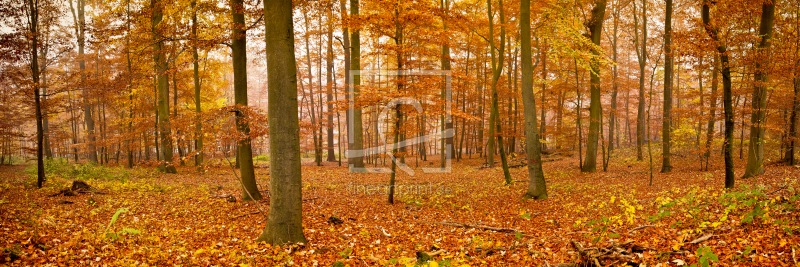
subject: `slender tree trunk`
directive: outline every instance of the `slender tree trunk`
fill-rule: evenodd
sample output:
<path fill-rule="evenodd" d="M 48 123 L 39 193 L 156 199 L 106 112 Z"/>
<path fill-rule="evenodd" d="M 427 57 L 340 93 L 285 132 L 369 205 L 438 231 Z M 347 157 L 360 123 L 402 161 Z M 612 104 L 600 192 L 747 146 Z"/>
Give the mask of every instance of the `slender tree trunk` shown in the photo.
<path fill-rule="evenodd" d="M 134 160 L 133 158 L 132 141 L 134 139 L 133 120 L 134 115 L 133 88 L 133 82 L 132 63 L 130 55 L 131 53 L 131 48 L 130 41 L 131 35 L 130 0 L 126 0 L 126 5 L 126 59 L 128 76 L 129 100 L 130 104 L 129 111 L 128 132 L 130 137 L 126 138 L 125 144 L 127 151 L 127 161 L 126 168 L 132 168 Z"/>
<path fill-rule="evenodd" d="M 705 162 L 705 171 L 708 171 L 709 160 L 711 153 L 711 144 L 713 140 L 714 129 L 716 113 L 717 93 L 718 81 L 719 63 L 718 65 L 719 57 L 716 55 L 714 55 L 714 59 L 712 71 L 712 86 L 710 104 L 710 115 L 707 127 L 707 131 L 706 138 L 704 158 Z"/>
<path fill-rule="evenodd" d="M 327 109 L 327 127 L 327 161 L 332 162 L 336 161 L 334 149 L 335 146 L 334 141 L 333 118 L 333 75 L 334 68 L 333 41 L 333 32 L 332 11 L 333 7 L 332 4 L 329 8 L 328 16 L 327 51 L 326 55 L 327 91 L 327 102 L 328 100 Z"/>
<path fill-rule="evenodd" d="M 541 109 L 539 134 L 539 138 L 546 141 L 546 111 L 544 107 L 545 103 L 545 98 L 547 86 L 547 78 L 548 74 L 547 67 L 547 52 L 546 50 L 547 42 L 545 42 L 545 48 L 541 49 L 542 71 L 542 80 L 541 103 Z M 541 143 L 541 150 L 546 152 L 547 148 L 547 143 Z"/>
<path fill-rule="evenodd" d="M 268 85 L 269 90 L 268 99 L 268 117 L 270 128 L 270 189 L 271 193 L 268 219 L 264 230 L 257 241 L 277 245 L 306 242 L 302 226 L 302 175 L 300 163 L 299 128 L 296 76 L 296 62 L 294 54 L 294 32 L 292 22 L 292 0 L 264 0 L 264 12 Z"/>
<path fill-rule="evenodd" d="M 590 116 L 589 131 L 586 155 L 581 172 L 596 172 L 597 148 L 599 137 L 601 109 L 600 82 L 600 69 L 599 62 L 592 60 L 591 65 L 592 71 L 590 75 Z M 603 21 L 605 16 L 606 0 L 597 0 L 596 5 L 592 11 L 592 15 L 588 24 L 590 31 L 590 39 L 596 45 L 600 45 L 601 36 Z M 594 56 L 599 56 L 599 51 L 593 51 Z"/>
<path fill-rule="evenodd" d="M 235 105 L 244 107 L 248 107 L 247 84 L 247 77 L 246 36 L 243 9 L 243 0 L 231 0 L 231 12 L 233 24 L 231 49 L 232 55 Z M 236 115 L 236 120 L 237 130 L 244 135 L 243 139 L 238 141 L 237 151 L 238 149 L 237 157 L 239 161 L 242 185 L 243 189 L 242 197 L 243 201 L 258 200 L 262 199 L 262 195 L 259 191 L 255 176 L 251 144 L 249 124 L 246 120 L 245 115 L 241 110 L 237 110 Z"/>
<path fill-rule="evenodd" d="M 395 120 L 393 132 L 393 147 L 391 153 L 392 153 L 391 168 L 390 179 L 389 183 L 388 202 L 390 204 L 394 204 L 394 194 L 396 181 L 397 165 L 399 148 L 400 136 L 400 128 L 402 124 L 402 114 L 400 110 L 400 106 L 399 104 L 395 106 Z"/>
<path fill-rule="evenodd" d="M 493 156 L 495 149 L 493 139 L 497 138 L 497 148 L 499 149 L 506 185 L 513 183 L 513 179 L 511 178 L 503 145 L 502 136 L 501 123 L 499 123 L 499 114 L 497 86 L 500 77 L 502 73 L 503 67 L 505 48 L 505 26 L 501 26 L 500 37 L 500 46 L 497 55 L 497 62 L 495 59 L 495 46 L 493 32 L 494 23 L 493 22 L 493 14 L 491 10 L 491 1 L 487 0 L 487 9 L 488 11 L 490 32 L 489 37 L 491 51 L 492 67 L 493 72 L 491 88 L 491 102 L 492 102 L 489 126 L 490 132 L 489 131 L 490 140 L 488 144 L 489 165 L 493 166 Z M 505 24 L 504 10 L 503 5 L 503 0 L 499 0 L 499 16 L 501 23 Z"/>
<path fill-rule="evenodd" d="M 444 135 L 441 146 L 441 168 L 445 168 L 447 160 L 451 159 L 454 155 L 453 136 L 454 135 L 453 124 L 451 114 L 445 114 L 443 113 L 441 117 L 441 124 L 442 132 Z M 446 43 L 442 45 L 441 60 L 441 65 L 443 71 L 451 71 L 450 52 L 450 46 Z M 441 91 L 441 96 L 446 106 L 450 106 L 452 97 L 450 87 L 449 89 L 445 83 Z M 441 0 L 441 7 L 446 13 L 449 8 L 449 0 Z M 447 21 L 443 22 L 445 32 L 448 32 Z M 443 77 L 445 80 L 449 79 L 448 75 Z M 445 110 L 447 113 L 449 110 Z"/>
<path fill-rule="evenodd" d="M 612 78 L 613 86 L 611 97 L 611 108 L 609 112 L 608 128 L 609 132 L 608 149 L 606 161 L 604 164 L 604 170 L 607 169 L 608 162 L 609 162 L 614 149 L 615 131 L 617 128 L 617 116 L 616 118 L 617 108 L 618 82 L 618 65 L 613 65 L 613 74 Z M 613 33 L 612 40 L 613 60 L 616 64 L 618 61 L 618 51 L 617 47 L 618 39 L 619 16 L 621 5 L 620 0 L 615 4 L 614 13 Z"/>
<path fill-rule="evenodd" d="M 173 83 L 173 119 L 178 119 L 178 94 L 177 81 L 176 77 L 177 73 L 172 75 Z M 180 165 L 185 166 L 184 156 L 185 154 L 184 148 L 182 144 L 183 140 L 179 137 L 176 141 L 176 145 L 178 149 Z M 182 135 L 180 131 L 176 131 L 176 135 L 180 136 Z M 172 66 L 177 67 L 178 66 Z"/>
<path fill-rule="evenodd" d="M 152 22 L 155 54 L 154 59 L 156 65 L 158 77 L 158 116 L 161 144 L 161 152 L 164 163 L 161 163 L 160 170 L 167 173 L 178 173 L 172 163 L 173 151 L 171 136 L 171 129 L 169 117 L 169 83 L 167 74 L 168 70 L 167 59 L 165 53 L 164 41 L 162 38 L 159 27 L 163 17 L 163 5 L 161 0 L 151 0 L 151 5 L 153 9 L 152 18 Z"/>
<path fill-rule="evenodd" d="M 532 91 L 533 85 L 533 69 L 531 55 L 530 3 L 530 0 L 521 0 L 520 7 L 520 25 L 521 33 L 520 37 L 521 45 L 521 56 L 522 80 L 521 89 L 524 109 L 526 145 L 527 155 L 529 182 L 528 189 L 524 196 L 529 198 L 538 199 L 547 199 L 547 190 L 542 167 L 539 139 L 537 127 L 535 98 Z"/>
<path fill-rule="evenodd" d="M 313 77 L 313 73 L 310 55 L 310 29 L 308 21 L 308 12 L 304 12 L 304 19 L 306 31 L 304 39 L 305 39 L 306 57 L 307 70 L 309 79 L 308 83 L 310 92 L 309 91 L 310 104 L 309 109 L 311 117 L 312 130 L 313 146 L 314 153 L 315 157 L 315 163 L 319 166 L 321 165 L 320 142 L 321 141 L 318 137 L 316 129 L 319 125 L 316 119 L 315 108 Z M 322 77 L 318 77 L 319 80 Z"/>
<path fill-rule="evenodd" d="M 28 28 L 29 33 L 31 37 L 30 42 L 30 67 L 32 76 L 34 96 L 36 128 L 36 151 L 37 173 L 37 187 L 42 188 L 46 178 L 45 178 L 43 147 L 44 140 L 43 117 L 40 98 L 39 84 L 40 80 L 40 71 L 38 61 L 38 39 L 39 8 L 33 0 L 27 0 L 28 4 L 26 8 Z"/>
<path fill-rule="evenodd" d="M 645 138 L 645 100 L 644 96 L 645 86 L 645 69 L 647 58 L 647 7 L 646 9 L 647 0 L 642 0 L 642 12 L 643 20 L 641 50 L 639 49 L 638 18 L 635 2 L 633 6 L 634 10 L 634 42 L 639 64 L 639 89 L 637 117 L 637 160 L 642 161 L 643 159 L 643 153 L 642 149 Z"/>
<path fill-rule="evenodd" d="M 578 140 L 578 148 L 579 152 L 578 156 L 579 160 L 579 168 L 583 170 L 583 164 L 582 149 L 583 145 L 582 124 L 582 117 L 581 113 L 582 105 L 582 98 L 580 85 L 580 81 L 582 77 L 579 78 L 578 73 L 579 71 L 577 63 L 577 59 L 574 59 L 575 74 L 576 84 L 576 97 L 577 101 L 576 110 L 576 122 L 577 126 L 576 128 Z"/>
<path fill-rule="evenodd" d="M 45 33 L 45 39 L 42 44 L 43 46 L 43 50 L 41 54 L 41 71 L 39 72 L 41 77 L 41 82 L 40 86 L 41 90 L 41 94 L 40 103 L 42 107 L 42 111 L 43 117 L 42 116 L 43 132 L 43 145 L 44 153 L 47 159 L 52 159 L 53 155 L 50 144 L 49 135 L 49 122 L 48 118 L 44 109 L 45 103 L 47 100 L 47 65 L 47 57 L 49 45 L 49 33 Z"/>
<path fill-rule="evenodd" d="M 84 49 L 85 43 L 85 18 L 84 14 L 85 0 L 76 0 L 77 12 L 77 16 L 71 0 L 69 2 L 73 17 L 78 43 L 78 57 L 80 70 L 81 84 L 84 89 L 83 93 L 84 99 L 88 99 L 90 95 L 87 93 L 85 72 L 86 70 Z M 88 158 L 90 162 L 98 163 L 95 143 L 95 138 L 94 121 L 92 113 L 93 107 L 89 104 L 84 104 L 84 117 L 86 128 L 88 154 Z"/>
<path fill-rule="evenodd" d="M 800 78 L 795 71 L 793 81 L 793 86 L 794 90 L 793 99 L 791 110 L 790 122 L 789 137 L 789 145 L 786 154 L 785 159 L 787 165 L 796 165 L 795 155 L 795 151 L 797 136 L 798 113 L 800 113 Z"/>
<path fill-rule="evenodd" d="M 349 123 L 353 125 L 347 129 L 349 133 L 348 138 L 349 142 L 352 146 L 349 152 L 355 155 L 348 155 L 348 161 L 351 169 L 364 167 L 363 156 L 363 137 L 362 114 L 361 108 L 354 108 L 351 112 L 351 120 Z M 360 29 L 353 29 L 350 37 L 351 41 L 350 67 L 354 70 L 360 70 L 361 66 L 360 61 L 361 57 L 360 44 Z M 360 90 L 360 75 L 353 75 L 351 94 L 352 102 L 356 104 Z M 351 16 L 355 17 L 359 17 L 359 0 L 350 0 Z"/>
<path fill-rule="evenodd" d="M 717 51 L 719 56 L 723 83 L 723 100 L 725 120 L 725 138 L 723 148 L 723 152 L 725 164 L 725 188 L 734 188 L 735 182 L 734 169 L 732 155 L 733 129 L 734 125 L 733 116 L 731 77 L 731 73 L 728 56 L 727 49 L 724 43 L 720 42 L 717 29 L 710 25 L 710 9 L 709 2 L 704 2 L 702 9 L 702 20 L 707 32 L 718 44 Z"/>
<path fill-rule="evenodd" d="M 768 71 L 770 47 L 772 36 L 775 13 L 775 6 L 779 0 L 775 0 L 770 2 L 765 2 L 762 6 L 762 10 L 759 34 L 762 37 L 758 47 L 758 57 L 755 64 L 755 87 L 753 92 L 752 107 L 753 108 L 750 124 L 750 139 L 748 151 L 748 160 L 743 178 L 752 177 L 764 173 L 763 160 L 764 162 L 764 139 L 765 129 L 764 129 L 767 100 L 767 84 L 769 81 Z"/>
<path fill-rule="evenodd" d="M 666 0 L 665 30 L 664 45 L 665 60 L 664 65 L 664 88 L 663 95 L 664 99 L 663 108 L 662 133 L 662 167 L 661 172 L 666 173 L 670 172 L 672 168 L 670 161 L 671 155 L 670 148 L 671 150 L 671 136 L 672 116 L 671 112 L 672 106 L 672 88 L 673 64 L 672 45 L 671 41 L 672 31 L 671 23 L 673 10 L 672 0 Z"/>
<path fill-rule="evenodd" d="M 202 173 L 204 162 L 203 134 L 204 135 L 202 126 L 201 103 L 202 96 L 201 95 L 201 84 L 199 76 L 199 59 L 197 45 L 192 46 L 193 68 L 194 95 L 195 113 L 195 121 L 196 125 L 195 130 L 195 146 L 194 148 L 196 152 L 195 159 L 195 164 L 197 167 L 198 171 Z M 192 1 L 192 36 L 197 36 L 197 12 L 196 1 Z"/>

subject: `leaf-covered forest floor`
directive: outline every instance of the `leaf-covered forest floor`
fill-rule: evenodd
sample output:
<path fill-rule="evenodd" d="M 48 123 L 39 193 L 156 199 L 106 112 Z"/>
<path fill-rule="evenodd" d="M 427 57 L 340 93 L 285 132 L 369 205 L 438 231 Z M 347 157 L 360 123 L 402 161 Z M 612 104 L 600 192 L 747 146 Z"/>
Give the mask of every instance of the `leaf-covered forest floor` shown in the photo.
<path fill-rule="evenodd" d="M 581 266 L 644 263 L 648 266 L 712 265 L 717 266 L 798 266 L 800 219 L 797 212 L 799 168 L 772 164 L 756 181 L 737 179 L 736 190 L 725 191 L 721 158 L 711 164 L 712 171 L 700 172 L 696 157 L 674 157 L 672 173 L 659 174 L 660 164 L 655 163 L 653 186 L 649 186 L 649 164 L 624 155 L 611 162 L 608 172 L 580 174 L 577 155 L 544 163 L 549 194 L 548 200 L 527 200 L 520 198 L 528 187 L 526 167 L 510 169 L 516 183 L 504 187 L 501 167 L 478 169 L 482 161 L 474 158 L 453 162 L 451 173 L 429 174 L 416 169 L 415 176 L 398 172 L 398 194 L 394 205 L 388 204 L 385 193 L 378 186 L 388 183 L 389 174 L 353 174 L 331 162 L 319 167 L 303 162 L 303 223 L 307 244 L 278 247 L 254 242 L 267 222 L 253 202 L 241 202 L 241 190 L 230 167 L 215 167 L 203 175 L 196 174 L 194 167 L 179 167 L 179 175 L 158 174 L 151 166 L 128 170 L 116 167 L 74 166 L 63 163 L 48 163 L 50 174 L 44 188 L 35 190 L 33 174 L 23 166 L 1 166 L 0 176 L 0 265 L 190 265 L 194 266 L 246 264 L 252 266 L 298 265 L 303 266 L 382 266 L 391 265 L 467 266 Z M 76 178 L 87 182 L 94 190 L 108 194 L 85 193 L 74 196 L 51 196 L 68 187 Z M 268 191 L 268 168 L 255 170 L 262 189 Z M 269 201 L 265 199 L 258 204 L 268 210 Z M 431 167 L 439 163 L 420 163 Z"/>

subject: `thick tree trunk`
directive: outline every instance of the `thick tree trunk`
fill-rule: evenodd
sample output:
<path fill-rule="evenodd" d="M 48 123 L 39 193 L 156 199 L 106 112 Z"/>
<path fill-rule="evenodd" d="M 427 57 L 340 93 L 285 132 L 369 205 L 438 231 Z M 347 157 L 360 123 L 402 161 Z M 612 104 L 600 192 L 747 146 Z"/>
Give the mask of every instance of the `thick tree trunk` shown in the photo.
<path fill-rule="evenodd" d="M 290 243 L 305 243 L 306 239 L 302 230 L 302 182 L 300 162 L 299 131 L 299 122 L 298 115 L 296 62 L 294 54 L 294 43 L 292 19 L 292 0 L 265 0 L 264 5 L 264 12 L 268 85 L 269 90 L 268 99 L 268 122 L 270 126 L 270 187 L 271 193 L 268 219 L 264 230 L 257 240 L 276 245 L 282 245 Z"/>
<path fill-rule="evenodd" d="M 767 91 L 768 75 L 767 70 L 769 63 L 769 55 L 773 29 L 775 8 L 778 0 L 775 0 L 771 3 L 765 2 L 762 7 L 761 19 L 759 33 L 761 40 L 758 47 L 758 53 L 755 68 L 755 87 L 753 92 L 752 107 L 752 112 L 750 130 L 750 139 L 748 151 L 748 159 L 745 172 L 742 178 L 752 177 L 764 173 L 763 160 L 764 162 L 764 152 L 765 116 L 767 101 Z"/>
<path fill-rule="evenodd" d="M 521 52 L 522 83 L 521 87 L 524 110 L 526 143 L 529 183 L 525 197 L 536 199 L 547 199 L 547 193 L 546 183 L 544 178 L 542 166 L 538 133 L 537 127 L 536 108 L 535 98 L 532 91 L 533 85 L 533 69 L 531 55 L 530 3 L 530 0 L 521 0 L 520 6 Z"/>
<path fill-rule="evenodd" d="M 601 109 L 600 68 L 599 63 L 594 59 L 591 63 L 592 71 L 590 75 L 590 119 L 586 155 L 581 172 L 596 172 L 597 149 L 599 137 Z M 590 39 L 596 45 L 600 46 L 602 27 L 605 15 L 606 4 L 606 0 L 597 0 L 596 5 L 592 11 L 592 15 L 588 24 L 590 31 Z M 594 56 L 599 56 L 599 51 L 593 51 Z"/>

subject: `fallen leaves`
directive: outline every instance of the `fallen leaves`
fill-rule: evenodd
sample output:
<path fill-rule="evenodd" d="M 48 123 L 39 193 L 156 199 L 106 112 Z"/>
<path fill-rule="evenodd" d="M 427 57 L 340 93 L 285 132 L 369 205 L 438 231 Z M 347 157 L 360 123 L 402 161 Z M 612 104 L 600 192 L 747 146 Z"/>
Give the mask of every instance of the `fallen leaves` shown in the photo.
<path fill-rule="evenodd" d="M 241 191 L 227 168 L 211 169 L 204 176 L 196 175 L 189 166 L 178 175 L 162 175 L 143 170 L 130 170 L 125 179 L 85 179 L 91 186 L 111 194 L 91 196 L 96 204 L 90 206 L 87 195 L 47 197 L 70 184 L 70 179 L 53 177 L 46 188 L 37 191 L 28 184 L 19 167 L 2 167 L 2 204 L 0 210 L 1 261 L 35 265 L 39 263 L 133 265 L 288 265 L 331 266 L 337 262 L 351 266 L 419 265 L 426 266 L 548 266 L 578 266 L 584 262 L 606 266 L 625 262 L 644 263 L 649 265 L 699 264 L 698 250 L 710 260 L 714 254 L 720 262 L 763 266 L 794 264 L 799 238 L 793 234 L 799 226 L 791 208 L 798 203 L 795 194 L 796 183 L 768 173 L 759 177 L 764 192 L 777 192 L 764 197 L 747 188 L 725 191 L 706 184 L 705 177 L 685 173 L 677 168 L 673 174 L 656 176 L 657 187 L 646 187 L 646 173 L 611 167 L 609 174 L 582 174 L 568 167 L 572 159 L 545 163 L 551 198 L 542 201 L 524 200 L 520 196 L 528 184 L 502 185 L 498 168 L 474 170 L 479 161 L 466 159 L 454 166 L 450 174 L 398 175 L 398 183 L 450 187 L 452 194 L 405 194 L 397 196 L 395 205 L 386 204 L 385 197 L 347 192 L 349 184 L 384 185 L 387 177 L 379 174 L 349 174 L 345 168 L 304 166 L 303 222 L 308 243 L 284 248 L 253 242 L 262 231 L 266 218 L 259 215 L 254 202 L 228 202 L 227 198 L 240 196 Z M 511 174 L 524 179 L 528 173 L 523 169 L 513 169 Z M 109 223 L 120 208 L 127 208 L 110 227 Z M 106 172 L 118 177 L 123 169 L 109 168 Z M 426 253 L 431 258 L 420 263 L 417 252 Z M 261 173 L 259 183 L 266 186 L 268 177 Z M 752 222 L 742 223 L 744 217 L 753 218 Z M 753 214 L 754 205 L 764 208 Z M 58 205 L 63 201 L 75 202 L 70 205 Z M 774 173 L 783 172 L 776 165 Z M 573 243 L 580 245 L 583 255 Z"/>

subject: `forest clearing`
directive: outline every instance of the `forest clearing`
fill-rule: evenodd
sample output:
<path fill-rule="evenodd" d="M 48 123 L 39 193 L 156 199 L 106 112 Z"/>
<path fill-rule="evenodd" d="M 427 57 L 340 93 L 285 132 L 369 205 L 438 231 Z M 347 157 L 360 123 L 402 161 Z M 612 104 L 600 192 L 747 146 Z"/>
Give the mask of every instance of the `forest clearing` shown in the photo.
<path fill-rule="evenodd" d="M 476 169 L 476 158 L 454 164 L 452 174 L 399 175 L 398 184 L 452 188 L 452 195 L 424 189 L 400 194 L 397 204 L 387 204 L 385 193 L 352 189 L 359 185 L 386 185 L 389 174 L 352 174 L 330 162 L 322 166 L 303 166 L 303 226 L 308 243 L 282 247 L 256 242 L 266 220 L 254 203 L 240 201 L 241 188 L 230 168 L 214 168 L 201 176 L 183 166 L 178 175 L 161 174 L 145 168 L 91 167 L 74 169 L 68 164 L 53 164 L 51 183 L 41 190 L 32 190 L 33 176 L 20 172 L 25 166 L 2 166 L 2 197 L 0 209 L 0 226 L 5 264 L 18 265 L 70 264 L 123 266 L 128 265 L 164 265 L 335 266 L 572 266 L 587 266 L 587 258 L 581 259 L 572 241 L 586 249 L 622 249 L 610 252 L 591 251 L 603 265 L 624 266 L 686 266 L 706 262 L 714 266 L 797 266 L 800 223 L 796 215 L 798 167 L 770 167 L 753 188 L 751 180 L 741 180 L 742 186 L 732 191 L 724 191 L 721 169 L 701 173 L 689 167 L 680 167 L 667 174 L 654 174 L 653 186 L 649 186 L 649 165 L 630 158 L 605 173 L 583 174 L 576 170 L 577 158 L 564 158 L 544 164 L 550 197 L 542 201 L 521 199 L 526 186 L 525 180 L 505 187 L 498 168 Z M 106 194 L 50 197 L 79 178 Z M 264 168 L 255 171 L 265 193 L 269 178 Z M 528 179 L 524 167 L 511 169 L 514 179 Z M 434 253 L 442 253 L 423 260 L 417 252 Z M 691 160 L 678 160 L 675 166 L 690 166 Z M 261 210 L 269 206 L 269 200 L 261 200 Z M 122 209 L 115 222 L 109 222 Z"/>

